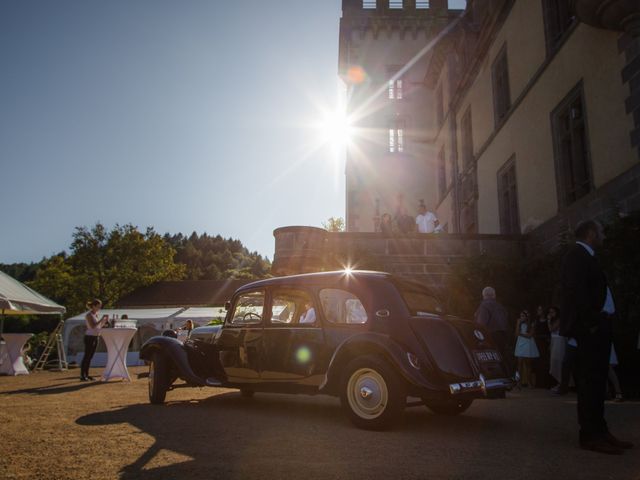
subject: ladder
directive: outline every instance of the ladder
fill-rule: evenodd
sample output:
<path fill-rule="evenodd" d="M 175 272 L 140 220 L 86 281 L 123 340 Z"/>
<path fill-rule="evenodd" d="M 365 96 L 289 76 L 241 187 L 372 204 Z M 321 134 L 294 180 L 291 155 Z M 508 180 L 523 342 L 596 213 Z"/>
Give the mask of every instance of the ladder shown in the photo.
<path fill-rule="evenodd" d="M 40 371 L 50 364 L 56 365 L 58 366 L 54 370 L 62 371 L 68 369 L 68 364 L 62 338 L 62 330 L 64 325 L 64 321 L 61 318 L 58 324 L 50 335 L 45 347 L 33 370 L 36 371 Z M 47 363 L 49 357 L 54 348 L 57 350 L 57 360 Z"/>

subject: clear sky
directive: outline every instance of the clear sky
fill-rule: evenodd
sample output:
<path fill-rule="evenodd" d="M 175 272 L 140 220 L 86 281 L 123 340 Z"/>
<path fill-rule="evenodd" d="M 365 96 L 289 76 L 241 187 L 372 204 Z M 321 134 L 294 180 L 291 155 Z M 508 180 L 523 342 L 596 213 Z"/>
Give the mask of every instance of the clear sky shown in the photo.
<path fill-rule="evenodd" d="M 152 225 L 159 234 L 197 231 L 237 238 L 251 250 L 273 258 L 273 229 L 288 225 L 319 225 L 330 216 L 344 216 L 344 159 L 328 144 L 319 147 L 321 132 L 312 126 L 323 118 L 322 111 L 336 109 L 339 91 L 337 72 L 340 0 L 1 0 L 0 5 L 0 201 L 3 216 L 0 228 L 0 263 L 31 262 L 69 248 L 73 227 L 132 223 L 142 229 Z M 464 1 L 452 1 L 449 7 L 462 8 Z"/>

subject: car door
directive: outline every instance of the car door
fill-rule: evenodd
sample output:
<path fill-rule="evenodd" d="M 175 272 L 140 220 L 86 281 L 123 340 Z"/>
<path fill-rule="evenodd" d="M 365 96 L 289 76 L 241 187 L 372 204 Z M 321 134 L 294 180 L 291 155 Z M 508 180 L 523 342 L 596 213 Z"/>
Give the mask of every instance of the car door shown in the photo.
<path fill-rule="evenodd" d="M 297 287 L 272 287 L 269 292 L 270 306 L 268 317 L 263 329 L 263 343 L 264 347 L 261 376 L 262 381 L 301 383 L 307 385 L 320 385 L 328 361 L 324 345 L 324 337 L 320 319 L 318 305 L 310 291 Z"/>
<path fill-rule="evenodd" d="M 262 288 L 254 291 L 240 292 L 232 302 L 231 312 L 227 317 L 218 339 L 216 343 L 220 352 L 220 362 L 230 383 L 249 383 L 258 381 L 260 377 L 260 359 L 262 351 L 262 341 L 265 306 L 265 292 Z"/>

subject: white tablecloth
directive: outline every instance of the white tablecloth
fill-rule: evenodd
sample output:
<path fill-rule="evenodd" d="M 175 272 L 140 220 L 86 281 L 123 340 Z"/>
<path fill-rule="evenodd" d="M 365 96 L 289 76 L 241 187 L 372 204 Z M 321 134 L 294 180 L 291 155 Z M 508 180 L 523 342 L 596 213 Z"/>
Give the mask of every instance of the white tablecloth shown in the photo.
<path fill-rule="evenodd" d="M 0 363 L 0 374 L 7 375 L 18 375 L 29 374 L 28 370 L 24 364 L 21 352 L 24 345 L 34 334 L 28 333 L 3 333 L 2 336 L 6 343 L 0 345 L 0 357 L 2 360 Z"/>
<path fill-rule="evenodd" d="M 100 335 L 105 343 L 108 355 L 106 367 L 102 376 L 101 380 L 106 381 L 113 378 L 120 378 L 129 381 L 131 380 L 126 365 L 126 356 L 129 344 L 138 328 L 104 328 L 100 330 Z"/>

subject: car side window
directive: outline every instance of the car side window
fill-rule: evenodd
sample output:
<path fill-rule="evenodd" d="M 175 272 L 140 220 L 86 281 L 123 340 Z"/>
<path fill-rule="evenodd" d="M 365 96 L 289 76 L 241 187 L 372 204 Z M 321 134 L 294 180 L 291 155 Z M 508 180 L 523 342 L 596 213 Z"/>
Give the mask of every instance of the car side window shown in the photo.
<path fill-rule="evenodd" d="M 235 325 L 245 325 L 260 324 L 262 321 L 264 306 L 265 295 L 263 291 L 258 291 L 242 294 L 238 297 L 235 303 L 234 310 L 230 318 L 230 324 Z"/>
<path fill-rule="evenodd" d="M 337 324 L 363 324 L 367 322 L 368 316 L 360 299 L 351 293 L 347 291 L 339 289 L 322 289 L 319 294 L 323 312 L 327 321 Z"/>
<path fill-rule="evenodd" d="M 314 303 L 310 295 L 304 291 L 292 289 L 277 289 L 272 293 L 271 324 L 275 326 L 296 324 L 299 325 L 312 325 L 317 323 Z"/>

